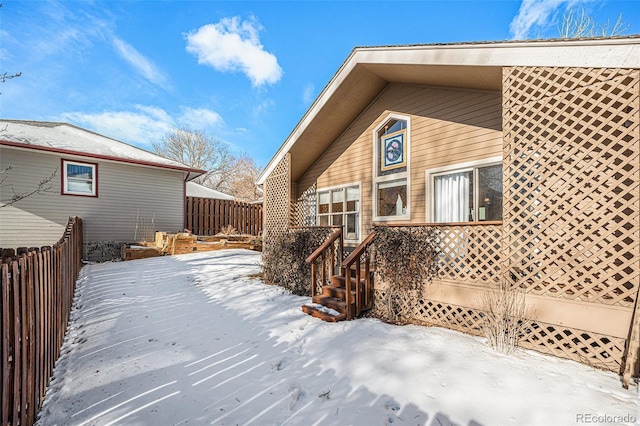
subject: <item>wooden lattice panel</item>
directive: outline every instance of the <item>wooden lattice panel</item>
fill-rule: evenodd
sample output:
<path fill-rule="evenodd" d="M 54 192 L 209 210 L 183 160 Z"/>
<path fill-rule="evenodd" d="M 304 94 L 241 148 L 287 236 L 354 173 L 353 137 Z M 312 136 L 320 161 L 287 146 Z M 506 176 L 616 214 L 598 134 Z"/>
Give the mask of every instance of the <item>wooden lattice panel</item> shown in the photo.
<path fill-rule="evenodd" d="M 420 325 L 433 325 L 448 328 L 470 334 L 477 335 L 482 335 L 481 325 L 482 321 L 481 312 L 476 311 L 467 307 L 458 306 L 430 300 L 421 296 L 420 292 L 411 292 L 411 294 L 403 297 L 399 300 L 397 300 L 398 310 L 401 314 L 403 320 Z M 370 315 L 383 319 L 387 318 L 387 308 L 385 305 L 387 298 L 387 292 L 383 290 L 377 289 L 374 292 L 374 306 Z"/>
<path fill-rule="evenodd" d="M 504 190 L 504 257 L 506 278 L 516 280 L 519 286 L 529 293 L 629 307 L 633 307 L 640 283 L 640 219 L 639 71 L 622 69 L 529 68 L 513 67 L 504 69 L 503 78 Z"/>
<path fill-rule="evenodd" d="M 530 349 L 564 358 L 571 359 L 591 366 L 616 372 L 620 372 L 625 344 L 625 339 L 612 337 L 581 330 L 567 328 L 555 325 L 536 322 L 527 327 L 519 345 L 524 348 Z"/>
<path fill-rule="evenodd" d="M 265 181 L 264 188 L 264 238 L 265 250 L 267 247 L 272 236 L 286 232 L 289 224 L 291 184 L 290 175 L 290 155 L 287 154 L 275 168 Z"/>
<path fill-rule="evenodd" d="M 468 225 L 438 225 L 439 265 L 440 277 L 460 283 L 485 285 L 489 282 L 495 282 L 500 280 L 501 254 L 501 227 L 497 225 L 485 225 L 472 224 Z"/>
<path fill-rule="evenodd" d="M 519 343 L 520 347 L 572 360 L 598 368 L 618 372 L 621 368 L 625 343 L 625 339 L 608 336 L 588 331 L 580 330 L 539 322 L 533 320 L 524 330 Z M 483 311 L 427 299 L 416 293 L 397 301 L 397 309 L 401 312 L 403 320 L 413 324 L 422 325 L 440 326 L 473 335 L 482 336 Z M 384 290 L 375 289 L 374 308 L 368 315 L 387 320 L 387 309 L 385 305 L 387 294 Z"/>
<path fill-rule="evenodd" d="M 291 224 L 294 226 L 316 226 L 316 208 L 317 196 L 316 192 L 317 188 L 317 184 L 315 183 L 308 188 L 297 198 L 292 210 L 292 215 Z"/>

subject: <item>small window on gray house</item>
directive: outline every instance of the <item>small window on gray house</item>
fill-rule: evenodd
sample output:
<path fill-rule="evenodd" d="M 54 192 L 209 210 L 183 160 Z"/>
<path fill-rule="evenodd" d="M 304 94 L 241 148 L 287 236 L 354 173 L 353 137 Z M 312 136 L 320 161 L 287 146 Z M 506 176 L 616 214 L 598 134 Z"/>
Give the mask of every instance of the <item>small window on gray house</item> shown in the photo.
<path fill-rule="evenodd" d="M 97 164 L 89 163 L 84 163 L 66 160 L 62 160 L 63 177 L 62 188 L 62 194 L 67 195 L 72 195 L 97 197 Z"/>

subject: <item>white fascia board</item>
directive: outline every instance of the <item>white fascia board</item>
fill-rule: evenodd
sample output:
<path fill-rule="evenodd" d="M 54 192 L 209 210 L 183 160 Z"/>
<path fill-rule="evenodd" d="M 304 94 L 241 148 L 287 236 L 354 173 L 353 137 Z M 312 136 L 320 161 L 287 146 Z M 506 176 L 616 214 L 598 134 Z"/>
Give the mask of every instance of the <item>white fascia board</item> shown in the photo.
<path fill-rule="evenodd" d="M 359 63 L 382 64 L 468 66 L 555 66 L 578 67 L 640 68 L 640 38 L 628 39 L 605 39 L 545 42 L 518 42 L 454 45 L 406 46 L 357 49 L 353 59 Z"/>
<path fill-rule="evenodd" d="M 295 143 L 300 135 L 326 103 L 333 95 L 337 89 L 357 64 L 353 59 L 355 51 L 354 50 L 314 102 L 276 153 L 256 180 L 256 184 L 262 185 L 273 170 L 278 165 L 285 155 Z"/>

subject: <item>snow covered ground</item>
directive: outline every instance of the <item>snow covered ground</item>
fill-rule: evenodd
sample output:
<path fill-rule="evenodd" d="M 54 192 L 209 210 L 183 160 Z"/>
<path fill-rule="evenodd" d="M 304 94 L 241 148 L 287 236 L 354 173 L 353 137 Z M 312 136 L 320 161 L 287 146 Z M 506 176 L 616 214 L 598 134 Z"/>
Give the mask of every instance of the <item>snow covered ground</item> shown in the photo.
<path fill-rule="evenodd" d="M 226 250 L 179 256 L 90 265 L 82 270 L 69 331 L 39 421 L 39 425 L 237 425 L 475 425 L 528 425 L 635 424 L 639 416 L 637 387 L 624 391 L 616 374 L 523 350 L 512 356 L 501 355 L 486 347 L 482 339 L 443 329 L 390 325 L 371 319 L 329 324 L 301 313 L 300 305 L 310 301 L 248 277 L 259 271 L 259 253 L 241 250 Z"/>

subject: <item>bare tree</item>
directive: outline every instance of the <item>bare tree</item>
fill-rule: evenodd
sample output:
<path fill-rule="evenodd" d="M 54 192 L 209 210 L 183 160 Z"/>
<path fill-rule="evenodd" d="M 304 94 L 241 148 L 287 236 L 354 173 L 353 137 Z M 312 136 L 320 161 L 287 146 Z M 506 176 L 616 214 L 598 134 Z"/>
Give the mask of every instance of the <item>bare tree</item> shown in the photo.
<path fill-rule="evenodd" d="M 10 165 L 0 171 L 0 194 L 2 194 L 2 198 L 0 198 L 0 208 L 9 207 L 24 199 L 37 194 L 50 191 L 52 187 L 52 180 L 57 175 L 57 167 L 52 174 L 40 180 L 36 187 L 24 192 L 15 192 L 13 185 L 5 184 L 8 178 L 8 172 L 14 168 Z M 8 189 L 12 194 L 8 197 L 4 197 Z"/>
<path fill-rule="evenodd" d="M 228 183 L 232 172 L 235 159 L 225 144 L 202 130 L 195 130 L 185 126 L 171 130 L 159 143 L 153 145 L 153 149 L 157 154 L 180 162 L 195 168 L 208 171 L 193 181 L 204 184 L 219 191 Z"/>
<path fill-rule="evenodd" d="M 41 179 L 36 187 L 24 192 L 16 192 L 13 186 L 6 183 L 9 176 L 9 171 L 13 169 L 13 165 L 9 165 L 0 170 L 0 208 L 9 207 L 26 198 L 51 190 L 52 186 L 51 182 L 57 173 L 57 167 L 52 174 Z M 21 76 L 23 72 L 19 72 L 11 74 L 7 72 L 2 72 L 0 75 L 0 83 L 4 83 L 7 81 Z M 8 124 L 0 129 L 0 133 L 6 132 L 8 128 Z M 7 190 L 11 192 L 10 196 L 6 197 Z M 0 2 L 0 10 L 4 4 Z"/>
<path fill-rule="evenodd" d="M 261 171 L 253 159 L 245 154 L 236 159 L 234 164 L 233 173 L 229 181 L 227 193 L 232 196 L 241 201 L 249 202 L 258 200 L 263 195 L 256 184 L 256 181 Z"/>
<path fill-rule="evenodd" d="M 9 74 L 8 72 L 2 72 L 4 73 L 0 74 L 0 83 L 3 83 L 7 81 L 8 80 L 19 77 L 22 75 L 22 72 L 18 72 L 13 74 Z M 1 3 L 0 6 L 1 8 Z"/>
<path fill-rule="evenodd" d="M 593 17 L 586 15 L 583 7 L 578 15 L 574 9 L 569 9 L 567 13 L 563 15 L 562 22 L 558 29 L 560 37 L 565 38 L 600 37 L 618 36 L 623 34 L 630 26 L 622 21 L 622 15 L 621 13 L 615 23 L 611 26 L 609 19 L 603 24 L 596 23 Z"/>
<path fill-rule="evenodd" d="M 23 74 L 21 72 L 13 73 L 15 74 L 10 74 L 7 72 L 2 72 L 0 75 L 0 83 L 3 83 L 8 80 L 19 77 Z M 1 2 L 0 4 L 0 8 L 2 8 L 3 4 Z"/>

